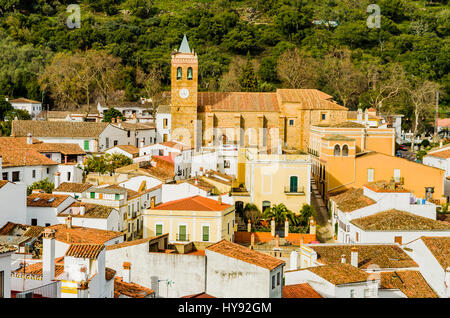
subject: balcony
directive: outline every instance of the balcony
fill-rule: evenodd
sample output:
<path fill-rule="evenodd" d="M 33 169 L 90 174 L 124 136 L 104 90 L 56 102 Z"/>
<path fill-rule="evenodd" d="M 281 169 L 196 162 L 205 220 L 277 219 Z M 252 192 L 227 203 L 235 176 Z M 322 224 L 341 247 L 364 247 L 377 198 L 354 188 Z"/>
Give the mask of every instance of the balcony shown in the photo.
<path fill-rule="evenodd" d="M 176 240 L 181 242 L 185 242 L 189 241 L 189 234 L 182 234 L 178 233 L 176 236 Z"/>
<path fill-rule="evenodd" d="M 36 288 L 27 290 L 22 292 L 14 293 L 11 294 L 12 298 L 58 298 L 58 292 L 60 288 L 60 281 L 56 281 Z"/>
<path fill-rule="evenodd" d="M 288 195 L 305 195 L 304 187 L 302 186 L 303 187 L 292 188 L 289 186 L 285 186 L 284 189 L 284 193 Z"/>

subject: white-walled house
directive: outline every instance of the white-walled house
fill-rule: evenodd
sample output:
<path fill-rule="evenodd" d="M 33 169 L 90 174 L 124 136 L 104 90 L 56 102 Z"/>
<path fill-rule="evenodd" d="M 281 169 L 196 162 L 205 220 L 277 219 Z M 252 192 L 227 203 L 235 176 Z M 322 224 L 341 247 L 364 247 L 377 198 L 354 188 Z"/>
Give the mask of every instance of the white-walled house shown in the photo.
<path fill-rule="evenodd" d="M 118 231 L 119 221 L 119 214 L 117 209 L 109 207 L 93 204 L 87 204 L 80 202 L 74 202 L 69 207 L 58 213 L 57 217 L 60 224 L 65 224 L 69 215 L 71 218 L 73 226 L 77 226 L 112 231 Z"/>
<path fill-rule="evenodd" d="M 428 152 L 426 156 L 423 157 L 423 164 L 445 170 L 444 181 L 444 193 L 448 201 L 450 198 L 450 146 L 446 146 L 441 148 Z"/>
<path fill-rule="evenodd" d="M 111 147 L 118 145 L 128 145 L 130 139 L 126 130 L 105 122 L 87 122 L 49 121 L 38 121 L 14 120 L 12 123 L 12 135 L 19 137 L 24 137 L 30 134 L 34 137 L 46 143 L 65 143 L 78 144 L 84 152 L 93 153 L 102 152 Z"/>
<path fill-rule="evenodd" d="M 132 159 L 136 158 L 139 154 L 139 148 L 135 147 L 137 146 L 129 145 L 118 145 L 116 146 L 115 146 L 106 150 L 105 153 L 112 154 L 119 154 L 124 155 L 131 159 Z"/>
<path fill-rule="evenodd" d="M 276 258 L 253 250 L 235 243 L 230 242 L 225 239 L 206 248 L 205 253 L 207 259 L 206 278 L 206 293 L 218 298 L 282 298 L 283 273 L 283 269 L 285 262 Z"/>
<path fill-rule="evenodd" d="M 74 198 L 68 195 L 58 195 L 54 194 L 42 193 L 36 192 L 38 193 L 33 193 L 27 197 L 27 213 L 26 224 L 31 225 L 45 226 L 45 227 L 60 223 L 57 216 L 60 212 L 64 210 L 69 206 L 76 201 Z"/>
<path fill-rule="evenodd" d="M 338 242 L 352 243 L 357 242 L 364 243 L 357 238 L 354 230 L 352 233 L 350 230 L 352 220 L 363 218 L 382 212 L 392 210 L 408 212 L 417 216 L 427 218 L 431 220 L 436 220 L 436 205 L 428 201 L 418 200 L 412 196 L 409 190 L 401 188 L 382 190 L 377 190 L 374 184 L 384 183 L 380 181 L 367 184 L 361 189 L 349 189 L 343 193 L 330 197 L 331 220 L 332 224 L 337 230 L 337 238 Z M 380 242 L 393 243 L 385 241 L 374 241 L 373 243 Z M 369 241 L 364 242 L 369 244 Z"/>
<path fill-rule="evenodd" d="M 293 285 L 301 283 L 307 283 L 324 298 L 378 298 L 378 286 L 381 280 L 374 278 L 372 281 L 369 274 L 349 264 L 336 264 L 334 265 L 328 265 L 316 266 L 303 269 L 285 271 L 285 285 Z"/>
<path fill-rule="evenodd" d="M 36 101 L 24 98 L 18 98 L 16 99 L 10 100 L 6 99 L 11 105 L 14 109 L 23 110 L 27 111 L 34 119 L 42 110 L 42 106 L 41 102 Z"/>
<path fill-rule="evenodd" d="M 427 237 L 425 236 L 407 243 L 404 246 L 405 252 L 413 258 L 420 265 L 420 271 L 423 276 L 440 297 L 446 298 L 450 298 L 450 237 Z"/>
<path fill-rule="evenodd" d="M 113 121 L 112 125 L 119 128 L 124 129 L 127 133 L 127 137 L 128 139 L 125 145 L 129 145 L 137 147 L 143 147 L 149 145 L 156 144 L 156 129 L 154 123 L 140 123 L 128 121 L 121 121 L 119 118 L 119 121 L 115 123 Z"/>
<path fill-rule="evenodd" d="M 16 250 L 16 248 L 5 244 L 0 244 L 0 298 L 11 298 L 11 289 L 10 285 L 11 279 L 11 256 Z"/>
<path fill-rule="evenodd" d="M 53 192 L 51 193 L 56 194 L 65 195 L 69 195 L 77 199 L 81 197 L 82 193 L 87 192 L 92 188 L 95 186 L 93 184 L 87 183 L 66 182 L 62 182 L 58 187 L 55 183 L 55 188 Z"/>
<path fill-rule="evenodd" d="M 0 180 L 0 202 L 6 203 L 8 204 L 0 204 L 0 228 L 8 222 L 24 224 L 26 223 L 27 210 L 26 199 L 26 194 L 27 189 L 25 184 L 18 183 L 14 183 L 4 180 Z M 1 162 L 1 156 L 0 159 Z"/>
<path fill-rule="evenodd" d="M 171 107 L 169 106 L 162 106 L 162 105 L 158 107 L 156 115 L 156 142 L 159 143 L 165 142 L 171 140 Z"/>
<path fill-rule="evenodd" d="M 229 204 L 234 205 L 234 198 L 227 193 L 221 194 L 215 186 L 200 178 L 192 178 L 179 183 L 171 184 L 162 184 L 162 190 L 161 203 L 165 203 L 171 201 L 191 197 L 197 195 L 211 199 L 218 201 L 219 196 L 223 202 Z"/>

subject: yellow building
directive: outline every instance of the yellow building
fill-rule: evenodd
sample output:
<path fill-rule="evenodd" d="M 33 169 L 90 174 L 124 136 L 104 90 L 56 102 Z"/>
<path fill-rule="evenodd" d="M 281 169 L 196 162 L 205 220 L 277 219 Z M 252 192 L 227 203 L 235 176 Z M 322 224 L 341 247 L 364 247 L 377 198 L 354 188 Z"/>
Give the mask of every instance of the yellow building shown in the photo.
<path fill-rule="evenodd" d="M 308 155 L 294 155 L 286 154 L 282 155 L 266 154 L 255 154 L 250 151 L 241 149 L 238 159 L 238 177 L 232 192 L 236 204 L 244 205 L 247 203 L 253 203 L 262 211 L 268 207 L 282 203 L 290 210 L 295 213 L 298 213 L 304 204 L 310 204 L 310 192 L 311 162 Z"/>
<path fill-rule="evenodd" d="M 218 201 L 200 196 L 196 196 L 167 202 L 146 210 L 143 216 L 144 228 L 144 238 L 169 233 L 169 241 L 174 242 L 217 242 L 224 239 L 232 241 L 234 237 L 235 209 L 232 205 L 222 203 L 220 200 Z"/>
<path fill-rule="evenodd" d="M 445 171 L 394 156 L 395 142 L 395 134 L 393 128 L 367 128 L 357 123 L 348 122 L 330 127 L 311 127 L 309 152 L 312 158 L 312 173 L 319 190 L 323 197 L 327 198 L 330 193 L 344 190 L 351 187 L 358 188 L 370 182 L 385 180 L 399 183 L 410 189 L 416 197 L 427 198 L 437 201 L 443 200 L 444 189 L 443 178 Z"/>

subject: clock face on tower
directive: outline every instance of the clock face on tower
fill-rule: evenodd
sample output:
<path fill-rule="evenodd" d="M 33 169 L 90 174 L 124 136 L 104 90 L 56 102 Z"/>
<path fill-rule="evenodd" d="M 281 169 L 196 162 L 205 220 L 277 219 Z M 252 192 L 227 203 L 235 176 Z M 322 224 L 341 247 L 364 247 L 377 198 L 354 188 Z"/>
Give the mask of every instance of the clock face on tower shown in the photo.
<path fill-rule="evenodd" d="M 189 90 L 185 88 L 184 88 L 180 90 L 179 93 L 180 97 L 184 99 L 187 99 L 185 98 L 189 97 Z"/>

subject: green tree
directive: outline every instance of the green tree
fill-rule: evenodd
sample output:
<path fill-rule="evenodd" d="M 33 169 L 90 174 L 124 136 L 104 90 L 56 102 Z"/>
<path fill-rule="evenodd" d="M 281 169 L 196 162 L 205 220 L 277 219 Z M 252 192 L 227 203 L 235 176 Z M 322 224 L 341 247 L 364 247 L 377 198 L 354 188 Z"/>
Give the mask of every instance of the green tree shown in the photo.
<path fill-rule="evenodd" d="M 276 226 L 282 226 L 287 218 L 292 217 L 292 211 L 291 211 L 282 203 L 281 203 L 277 205 L 273 205 L 270 209 L 266 209 L 263 214 L 263 218 L 269 220 L 274 219 L 276 224 Z"/>
<path fill-rule="evenodd" d="M 103 122 L 112 122 L 112 119 L 115 118 L 119 117 L 122 121 L 125 121 L 126 119 L 121 112 L 114 108 L 110 108 L 104 113 Z"/>
<path fill-rule="evenodd" d="M 249 219 L 254 226 L 258 223 L 261 218 L 262 215 L 261 212 L 256 205 L 251 203 L 247 203 L 244 207 L 243 212 L 246 223 Z"/>
<path fill-rule="evenodd" d="M 241 89 L 241 91 L 248 92 L 254 92 L 258 90 L 258 82 L 257 77 L 252 64 L 250 57 L 248 54 L 247 58 L 247 62 L 242 70 L 242 72 L 239 78 L 239 82 Z"/>
<path fill-rule="evenodd" d="M 34 183 L 27 187 L 27 195 L 30 195 L 32 192 L 32 190 L 38 189 L 46 191 L 44 192 L 47 193 L 52 193 L 54 189 L 54 183 L 50 182 L 48 178 L 45 178 L 45 179 L 38 181 L 34 182 Z"/>
<path fill-rule="evenodd" d="M 6 112 L 7 113 L 13 111 L 14 109 L 11 104 L 7 101 L 6 101 L 4 96 L 0 96 L 0 121 L 6 120 L 5 119 Z"/>

